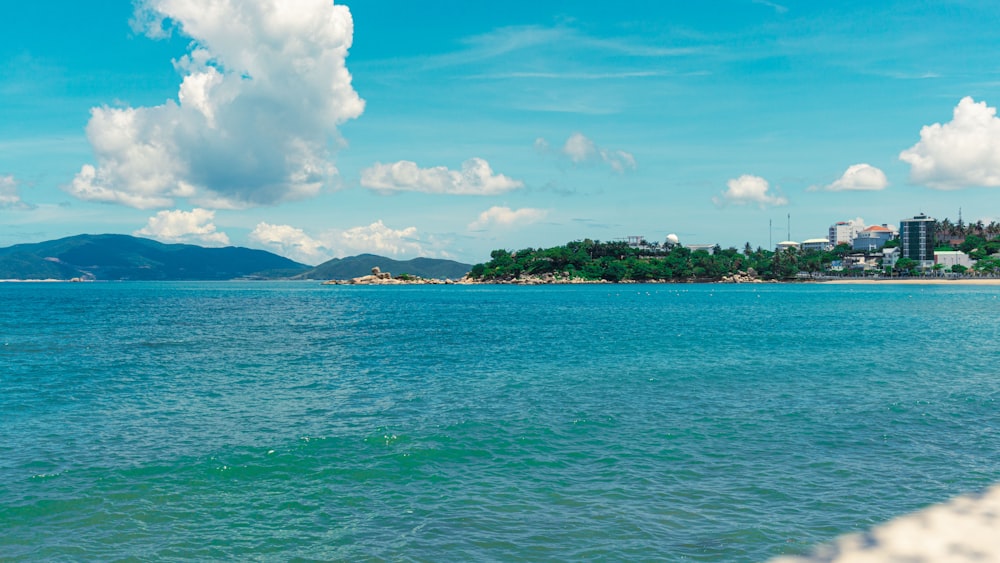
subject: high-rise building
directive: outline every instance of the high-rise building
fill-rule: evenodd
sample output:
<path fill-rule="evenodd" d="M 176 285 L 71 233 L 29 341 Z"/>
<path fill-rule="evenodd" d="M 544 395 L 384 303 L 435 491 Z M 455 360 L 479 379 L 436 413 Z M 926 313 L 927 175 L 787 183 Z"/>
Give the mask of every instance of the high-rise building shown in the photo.
<path fill-rule="evenodd" d="M 836 246 L 843 243 L 852 244 L 853 240 L 864 227 L 864 223 L 857 220 L 851 220 L 838 222 L 830 226 L 828 234 L 828 239 L 831 246 Z"/>
<path fill-rule="evenodd" d="M 900 237 L 901 257 L 909 258 L 918 262 L 921 268 L 933 267 L 934 261 L 934 251 L 935 219 L 920 214 L 909 219 L 903 219 L 900 223 Z"/>

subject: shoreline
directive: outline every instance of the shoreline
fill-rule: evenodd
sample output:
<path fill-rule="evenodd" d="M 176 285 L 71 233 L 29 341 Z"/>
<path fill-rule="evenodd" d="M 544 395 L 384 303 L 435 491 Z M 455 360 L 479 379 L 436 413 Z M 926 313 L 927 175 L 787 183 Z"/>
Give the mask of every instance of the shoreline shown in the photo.
<path fill-rule="evenodd" d="M 895 279 L 878 278 L 880 279 L 839 279 L 817 280 L 817 283 L 839 285 L 860 285 L 864 284 L 887 285 L 951 285 L 974 286 L 1000 286 L 1000 278 L 963 278 L 959 279 L 937 278 Z"/>
<path fill-rule="evenodd" d="M 1000 278 L 961 278 L 957 279 L 941 278 L 837 278 L 790 280 L 763 280 L 759 279 L 735 281 L 698 279 L 694 280 L 625 280 L 618 282 L 603 280 L 585 280 L 580 278 L 560 279 L 525 278 L 510 280 L 475 280 L 464 278 L 458 280 L 417 278 L 403 279 L 364 279 L 370 276 L 362 278 L 320 281 L 320 285 L 508 285 L 527 286 L 550 285 L 728 285 L 795 284 L 850 285 L 884 285 L 915 286 L 935 285 L 940 286 L 1000 286 Z M 55 279 L 0 279 L 0 283 L 78 283 L 82 281 L 99 281 L 74 279 L 67 280 Z M 146 281 L 255 281 L 257 280 L 137 280 Z M 308 281 L 275 279 L 261 281 Z"/>

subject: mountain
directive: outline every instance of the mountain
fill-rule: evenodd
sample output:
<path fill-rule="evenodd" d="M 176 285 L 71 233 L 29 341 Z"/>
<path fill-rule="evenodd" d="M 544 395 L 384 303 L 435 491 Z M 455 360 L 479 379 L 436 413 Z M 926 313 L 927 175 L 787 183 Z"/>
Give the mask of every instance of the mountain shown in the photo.
<path fill-rule="evenodd" d="M 290 277 L 302 272 L 310 267 L 269 252 L 239 247 L 209 248 L 185 244 L 165 244 L 152 240 L 125 235 L 106 234 L 102 235 L 79 235 L 51 241 L 0 248 L 0 279 L 66 279 L 79 278 L 105 280 L 225 280 L 239 278 L 259 278 L 272 279 Z"/>
<path fill-rule="evenodd" d="M 295 277 L 295 279 L 313 279 L 318 280 L 349 279 L 371 274 L 372 267 L 379 267 L 381 271 L 392 273 L 395 277 L 403 273 L 424 278 L 451 279 L 457 279 L 462 277 L 471 270 L 471 265 L 443 259 L 419 258 L 403 261 L 399 261 L 384 257 L 370 254 L 361 255 L 339 259 L 335 258 Z"/>

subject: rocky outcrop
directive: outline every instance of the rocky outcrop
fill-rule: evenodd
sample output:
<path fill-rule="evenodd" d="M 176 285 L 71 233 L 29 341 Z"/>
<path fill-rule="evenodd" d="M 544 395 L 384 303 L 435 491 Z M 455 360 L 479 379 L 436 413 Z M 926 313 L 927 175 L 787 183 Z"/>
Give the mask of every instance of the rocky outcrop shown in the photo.
<path fill-rule="evenodd" d="M 370 275 L 344 280 L 331 280 L 323 282 L 323 285 L 482 285 L 519 285 L 523 286 L 542 285 L 609 284 L 616 283 L 603 279 L 591 280 L 573 276 L 568 272 L 561 272 L 490 279 L 473 278 L 467 275 L 457 280 L 423 278 L 404 274 L 395 278 L 388 272 L 382 272 L 378 267 L 374 267 Z M 740 271 L 730 276 L 725 276 L 717 283 L 762 283 L 766 281 L 756 277 L 756 272 L 751 270 L 747 272 Z M 670 283 L 679 283 L 703 281 L 710 282 L 714 280 L 680 280 L 651 279 L 642 281 L 630 280 L 620 280 L 617 284 Z"/>
<path fill-rule="evenodd" d="M 378 266 L 372 268 L 370 275 L 344 280 L 331 280 L 323 282 L 323 285 L 443 285 L 457 283 L 451 280 L 433 279 L 423 278 L 415 276 L 403 275 L 397 278 L 393 278 L 390 272 L 382 272 Z"/>
<path fill-rule="evenodd" d="M 763 280 L 756 277 L 756 272 L 751 269 L 749 272 L 739 271 L 730 276 L 723 276 L 719 281 L 719 283 L 763 283 Z"/>
<path fill-rule="evenodd" d="M 573 277 L 567 272 L 556 273 L 558 274 L 549 273 L 538 275 L 524 275 L 517 277 L 511 277 L 496 279 L 483 280 L 466 276 L 456 282 L 459 284 L 488 284 L 511 285 L 537 285 L 560 284 L 599 284 L 612 283 L 605 280 L 589 280 L 578 277 Z"/>

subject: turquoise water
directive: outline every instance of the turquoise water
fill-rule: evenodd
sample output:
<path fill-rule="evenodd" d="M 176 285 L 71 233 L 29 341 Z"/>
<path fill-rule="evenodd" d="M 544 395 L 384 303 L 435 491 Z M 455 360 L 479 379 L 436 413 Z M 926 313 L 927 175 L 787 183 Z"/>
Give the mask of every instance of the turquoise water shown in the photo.
<path fill-rule="evenodd" d="M 392 561 L 643 560 L 752 561 L 792 552 L 1000 480 L 998 416 L 1000 393 L 1000 287 L 720 285 L 330 287 L 309 283 L 134 283 L 0 285 L 0 560 L 216 559 Z"/>

